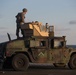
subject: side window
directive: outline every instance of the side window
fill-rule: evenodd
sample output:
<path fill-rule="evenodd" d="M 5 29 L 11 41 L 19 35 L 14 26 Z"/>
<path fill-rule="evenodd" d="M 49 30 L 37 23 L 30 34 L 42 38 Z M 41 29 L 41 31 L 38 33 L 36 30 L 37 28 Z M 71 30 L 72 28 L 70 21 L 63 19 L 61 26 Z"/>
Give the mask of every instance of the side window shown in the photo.
<path fill-rule="evenodd" d="M 40 45 L 41 47 L 45 47 L 46 45 L 46 41 L 40 41 Z"/>
<path fill-rule="evenodd" d="M 66 47 L 66 41 L 62 41 L 61 43 L 62 47 Z"/>
<path fill-rule="evenodd" d="M 62 48 L 64 45 L 64 41 L 54 41 L 54 48 Z"/>

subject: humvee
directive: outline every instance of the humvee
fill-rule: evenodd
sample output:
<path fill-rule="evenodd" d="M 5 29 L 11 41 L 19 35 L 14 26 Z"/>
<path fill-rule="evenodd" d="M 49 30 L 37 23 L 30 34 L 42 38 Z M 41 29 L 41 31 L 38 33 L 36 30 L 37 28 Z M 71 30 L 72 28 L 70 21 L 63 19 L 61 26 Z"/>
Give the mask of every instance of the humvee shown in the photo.
<path fill-rule="evenodd" d="M 65 67 L 68 63 L 69 68 L 74 69 L 76 69 L 76 50 L 72 48 L 67 48 L 66 45 L 66 39 L 65 39 L 66 37 L 64 36 L 58 37 L 54 35 L 54 26 L 49 26 L 47 27 L 42 25 L 42 23 L 36 22 L 31 22 L 33 23 L 29 22 L 31 23 L 26 23 L 23 25 L 21 27 L 24 33 L 23 35 L 25 36 L 17 39 L 11 40 L 10 36 L 8 33 L 9 41 L 7 42 L 0 43 L 0 65 L 2 69 L 4 64 L 5 64 L 9 66 L 9 63 L 11 63 L 12 67 L 16 70 L 22 70 L 20 71 L 27 70 L 28 66 L 29 68 L 29 63 L 35 63 L 40 64 L 38 63 L 45 64 L 43 63 L 48 64 L 52 64 L 56 67 Z"/>

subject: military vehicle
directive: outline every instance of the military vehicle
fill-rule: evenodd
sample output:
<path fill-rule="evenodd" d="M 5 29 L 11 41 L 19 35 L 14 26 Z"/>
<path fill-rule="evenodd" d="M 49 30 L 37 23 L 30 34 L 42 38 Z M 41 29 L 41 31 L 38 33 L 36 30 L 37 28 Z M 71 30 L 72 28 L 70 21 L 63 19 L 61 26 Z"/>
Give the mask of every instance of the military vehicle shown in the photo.
<path fill-rule="evenodd" d="M 23 35 L 25 36 L 18 39 L 11 40 L 10 36 L 8 33 L 9 40 L 8 42 L 0 43 L 0 65 L 3 67 L 4 64 L 8 65 L 8 67 L 10 62 L 12 66 L 15 70 L 20 70 L 22 71 L 27 70 L 28 66 L 29 68 L 29 63 L 35 63 L 40 64 L 38 63 L 45 64 L 43 63 L 48 64 L 52 64 L 56 67 L 65 67 L 68 63 L 69 68 L 74 69 L 76 69 L 76 50 L 72 48 L 67 48 L 66 45 L 66 39 L 65 39 L 66 37 L 65 36 L 57 37 L 54 35 L 54 26 L 45 26 L 41 24 L 43 23 L 40 23 L 36 21 L 36 22 L 25 23 L 25 24 L 21 26 L 22 29 L 24 33 Z"/>

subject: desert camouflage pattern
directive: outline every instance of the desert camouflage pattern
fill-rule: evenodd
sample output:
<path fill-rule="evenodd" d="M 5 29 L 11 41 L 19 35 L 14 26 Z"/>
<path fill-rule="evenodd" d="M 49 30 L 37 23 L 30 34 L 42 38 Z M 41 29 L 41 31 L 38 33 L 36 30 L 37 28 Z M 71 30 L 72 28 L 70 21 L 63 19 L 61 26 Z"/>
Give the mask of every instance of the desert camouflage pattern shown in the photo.
<path fill-rule="evenodd" d="M 37 38 L 37 41 L 32 41 L 34 40 L 30 41 L 32 40 L 28 40 L 29 42 L 29 46 L 25 45 L 25 44 L 27 41 L 24 42 L 24 40 L 19 40 L 10 42 L 7 46 L 7 50 L 6 48 L 7 53 L 7 57 L 10 57 L 14 54 L 18 52 L 27 52 L 28 53 L 29 51 L 30 54 L 30 56 L 31 54 L 34 60 L 35 60 L 34 63 L 52 63 L 50 64 L 55 63 L 66 63 L 64 64 L 68 63 L 73 52 L 74 54 L 76 51 L 76 50 L 67 48 L 57 48 L 51 49 L 50 47 L 50 49 L 46 46 L 44 47 L 40 46 L 40 43 Z M 29 49 L 29 48 L 31 48 L 30 52 Z M 31 53 L 32 51 L 32 55 Z"/>
<path fill-rule="evenodd" d="M 76 53 L 76 50 L 72 48 L 67 48 L 66 45 L 66 41 L 65 36 L 59 37 L 55 37 L 54 34 L 54 26 L 49 26 L 48 30 L 46 32 L 46 28 L 42 25 L 43 24 L 38 22 L 34 23 L 36 22 L 32 22 L 30 23 L 26 23 L 26 24 L 22 26 L 23 31 L 24 29 L 25 38 L 18 39 L 10 41 L 7 45 L 6 48 L 6 57 L 10 57 L 16 54 L 17 53 L 24 53 L 30 57 L 31 63 L 48 63 L 52 64 L 57 63 L 62 63 L 67 64 L 69 61 L 72 55 L 72 54 Z"/>

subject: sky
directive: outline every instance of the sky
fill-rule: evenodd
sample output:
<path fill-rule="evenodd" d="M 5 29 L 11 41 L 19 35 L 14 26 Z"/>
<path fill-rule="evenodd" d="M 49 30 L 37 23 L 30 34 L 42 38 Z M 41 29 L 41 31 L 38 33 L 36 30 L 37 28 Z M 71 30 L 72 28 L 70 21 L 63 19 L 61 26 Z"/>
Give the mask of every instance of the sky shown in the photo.
<path fill-rule="evenodd" d="M 54 25 L 55 29 L 55 36 L 66 36 L 67 44 L 70 45 L 76 45 L 76 0 L 0 0 L 0 43 L 6 41 L 8 41 L 7 33 L 10 33 L 12 39 L 15 39 L 16 37 L 16 20 L 15 16 L 16 16 L 18 12 L 21 12 L 23 8 L 27 8 L 28 10 L 28 12 L 27 12 L 25 21 L 27 22 L 36 21 L 42 22 L 43 24 L 48 23 L 50 25 Z"/>

